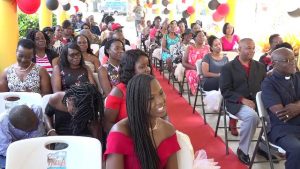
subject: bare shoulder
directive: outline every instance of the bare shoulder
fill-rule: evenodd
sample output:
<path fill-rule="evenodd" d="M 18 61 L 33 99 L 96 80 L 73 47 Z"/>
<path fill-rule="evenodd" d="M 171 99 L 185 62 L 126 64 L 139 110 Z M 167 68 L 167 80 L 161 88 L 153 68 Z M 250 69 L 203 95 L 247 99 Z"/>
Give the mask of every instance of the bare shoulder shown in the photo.
<path fill-rule="evenodd" d="M 107 74 L 107 70 L 102 64 L 98 69 L 99 74 Z"/>
<path fill-rule="evenodd" d="M 112 91 L 111 89 L 110 95 L 119 97 L 123 97 L 124 96 L 121 90 L 117 87 L 113 87 Z"/>
<path fill-rule="evenodd" d="M 165 120 L 159 118 L 158 121 L 159 126 L 160 124 L 161 130 L 164 134 L 166 137 L 166 138 L 171 136 L 174 135 L 176 130 L 174 126 L 169 122 Z"/>
<path fill-rule="evenodd" d="M 126 119 L 121 120 L 114 125 L 113 126 L 111 130 L 109 131 L 114 132 L 119 132 L 124 134 L 128 136 L 130 136 L 128 121 L 128 118 L 124 118 Z"/>
<path fill-rule="evenodd" d="M 65 92 L 64 92 L 60 91 L 62 92 L 57 92 L 53 94 L 52 93 L 49 99 L 49 104 L 53 106 L 58 105 L 60 103 L 61 103 L 62 100 L 65 94 Z"/>

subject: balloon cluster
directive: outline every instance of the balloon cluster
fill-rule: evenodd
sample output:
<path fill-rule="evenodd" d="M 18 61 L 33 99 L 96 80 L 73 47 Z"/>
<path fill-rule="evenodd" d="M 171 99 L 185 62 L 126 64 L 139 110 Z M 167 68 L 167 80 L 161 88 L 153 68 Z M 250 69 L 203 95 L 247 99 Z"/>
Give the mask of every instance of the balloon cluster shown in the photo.
<path fill-rule="evenodd" d="M 170 11 L 167 7 L 169 5 L 169 1 L 167 0 L 162 0 L 162 4 L 165 8 L 163 11 L 163 13 L 167 15 L 168 13 L 169 15 Z"/>
<path fill-rule="evenodd" d="M 188 6 L 187 9 L 182 12 L 182 16 L 183 18 L 187 18 L 191 15 L 195 13 L 195 8 L 192 6 Z"/>
<path fill-rule="evenodd" d="M 73 11 L 69 13 L 75 13 L 79 12 L 79 8 L 82 9 L 86 9 L 87 7 L 85 0 L 74 1 L 74 3 L 70 3 L 70 0 L 46 0 L 46 6 L 49 10 L 53 11 L 58 9 L 61 4 L 63 10 L 66 11 L 72 10 Z M 28 14 L 32 14 L 36 12 L 39 8 L 41 3 L 41 0 L 18 0 L 16 1 L 19 8 L 23 13 Z"/>
<path fill-rule="evenodd" d="M 58 14 L 57 10 L 61 10 L 68 11 L 69 14 L 73 14 L 81 11 L 78 10 L 80 9 L 85 12 L 86 9 L 87 11 L 87 3 L 86 5 L 85 0 L 66 0 L 46 0 L 46 4 L 47 8 L 55 13 L 57 12 Z"/>
<path fill-rule="evenodd" d="M 221 3 L 217 0 L 211 0 L 208 4 L 209 9 L 213 10 L 217 10 L 213 13 L 212 17 L 215 22 L 218 22 L 224 19 L 228 14 L 230 9 L 229 10 L 229 5 L 226 3 Z"/>

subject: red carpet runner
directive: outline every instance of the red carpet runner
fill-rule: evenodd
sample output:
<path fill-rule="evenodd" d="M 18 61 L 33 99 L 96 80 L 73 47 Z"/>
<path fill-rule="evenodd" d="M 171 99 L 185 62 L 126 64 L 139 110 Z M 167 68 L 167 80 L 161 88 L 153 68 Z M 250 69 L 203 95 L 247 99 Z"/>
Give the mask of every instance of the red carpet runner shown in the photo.
<path fill-rule="evenodd" d="M 230 150 L 229 156 L 225 154 L 225 144 L 220 137 L 214 137 L 214 130 L 208 125 L 204 125 L 204 121 L 202 117 L 200 117 L 198 113 L 192 114 L 192 108 L 184 98 L 179 95 L 177 91 L 173 89 L 172 85 L 168 84 L 166 79 L 163 79 L 159 73 L 153 69 L 154 74 L 160 83 L 167 97 L 167 111 L 171 122 L 174 124 L 175 128 L 181 131 L 189 136 L 195 151 L 200 150 L 198 149 L 203 149 L 207 152 L 208 158 L 214 158 L 218 162 L 222 169 L 246 169 L 247 167 L 240 162 L 235 154 Z M 223 132 L 225 130 L 221 129 L 219 132 Z"/>

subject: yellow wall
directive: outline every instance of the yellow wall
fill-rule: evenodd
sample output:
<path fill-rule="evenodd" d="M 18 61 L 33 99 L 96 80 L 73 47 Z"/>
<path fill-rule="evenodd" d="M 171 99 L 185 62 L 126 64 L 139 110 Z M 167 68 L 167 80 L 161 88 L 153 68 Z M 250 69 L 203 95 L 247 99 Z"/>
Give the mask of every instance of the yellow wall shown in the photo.
<path fill-rule="evenodd" d="M 46 6 L 46 0 L 41 0 L 41 3 L 39 11 L 39 24 L 40 30 L 41 30 L 46 27 L 52 27 L 52 13 Z"/>
<path fill-rule="evenodd" d="M 19 35 L 18 30 L 18 20 L 16 8 L 16 4 L 11 1 L 5 0 L 0 0 L 0 38 L 1 36 L 0 43 L 0 69 L 1 73 L 4 69 L 4 68 L 10 65 L 15 62 L 16 62 L 16 48 L 18 40 Z"/>
<path fill-rule="evenodd" d="M 231 23 L 230 24 L 235 26 L 235 16 L 236 6 L 237 0 L 227 0 L 227 3 L 229 7 L 229 12 L 225 19 L 225 22 Z"/>

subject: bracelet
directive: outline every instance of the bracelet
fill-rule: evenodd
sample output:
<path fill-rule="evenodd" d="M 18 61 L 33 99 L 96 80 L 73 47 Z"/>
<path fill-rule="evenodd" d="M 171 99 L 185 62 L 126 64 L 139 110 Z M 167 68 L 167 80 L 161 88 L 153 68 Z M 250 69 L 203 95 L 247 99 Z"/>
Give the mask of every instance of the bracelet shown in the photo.
<path fill-rule="evenodd" d="M 56 132 L 56 130 L 55 129 L 51 129 L 47 132 L 47 136 L 49 136 L 49 135 L 52 131 Z"/>

